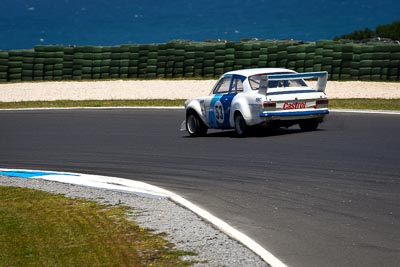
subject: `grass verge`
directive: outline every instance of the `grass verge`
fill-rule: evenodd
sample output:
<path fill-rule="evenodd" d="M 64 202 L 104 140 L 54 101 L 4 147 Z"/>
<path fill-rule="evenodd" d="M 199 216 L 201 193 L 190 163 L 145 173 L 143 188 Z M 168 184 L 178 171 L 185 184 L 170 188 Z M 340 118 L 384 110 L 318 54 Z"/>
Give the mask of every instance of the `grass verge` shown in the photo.
<path fill-rule="evenodd" d="M 0 102 L 0 108 L 4 109 L 19 108 L 59 108 L 82 107 L 134 107 L 157 106 L 181 106 L 183 107 L 185 100 L 179 99 L 175 100 L 159 99 L 149 99 L 147 100 L 90 100 L 74 101 L 70 100 L 48 101 L 33 101 L 11 102 Z"/>
<path fill-rule="evenodd" d="M 62 100 L 64 101 L 39 101 L 17 102 L 0 102 L 0 109 L 25 108 L 59 108 L 82 107 L 134 107 L 157 106 L 179 106 L 183 107 L 185 100 L 181 99 L 172 100 L 160 99 L 153 99 L 149 100 L 96 100 L 74 101 Z M 380 110 L 393 110 L 400 111 L 400 99 L 329 99 L 329 107 L 335 109 L 357 109 Z"/>
<path fill-rule="evenodd" d="M 336 109 L 353 109 L 374 110 L 387 110 L 400 111 L 400 99 L 329 99 L 329 107 Z"/>
<path fill-rule="evenodd" d="M 161 235 L 155 235 L 142 228 L 135 223 L 127 220 L 127 208 L 122 206 L 105 206 L 92 201 L 68 198 L 63 196 L 25 188 L 9 187 L 0 186 L 0 266 L 188 266 L 192 263 L 179 259 L 180 256 L 194 254 L 174 249 L 172 244 L 164 240 Z"/>

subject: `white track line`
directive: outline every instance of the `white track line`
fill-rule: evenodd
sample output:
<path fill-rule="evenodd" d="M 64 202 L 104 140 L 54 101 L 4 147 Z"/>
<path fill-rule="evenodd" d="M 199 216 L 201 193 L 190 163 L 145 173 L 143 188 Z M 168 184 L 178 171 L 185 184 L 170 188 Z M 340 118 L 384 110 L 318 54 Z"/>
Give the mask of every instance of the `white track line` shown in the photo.
<path fill-rule="evenodd" d="M 0 171 L 16 171 L 54 173 L 54 174 L 31 177 L 37 179 L 42 179 L 51 181 L 55 181 L 63 183 L 87 186 L 106 189 L 136 193 L 148 194 L 160 197 L 167 197 L 172 201 L 186 208 L 212 224 L 217 228 L 232 238 L 238 241 L 247 247 L 259 256 L 270 265 L 274 267 L 285 267 L 286 265 L 263 247 L 249 237 L 210 213 L 178 195 L 170 191 L 142 182 L 120 178 L 96 175 L 92 175 L 76 173 L 58 172 L 36 170 L 18 169 L 2 169 Z"/>
<path fill-rule="evenodd" d="M 163 106 L 157 107 L 153 106 L 137 107 L 121 106 L 123 107 L 78 107 L 56 108 L 20 108 L 0 109 L 0 111 L 34 111 L 39 110 L 37 111 L 44 110 L 98 110 L 119 109 L 145 109 L 150 110 L 148 109 L 163 110 L 182 110 L 185 108 L 182 106 Z M 380 110 L 367 110 L 345 109 L 329 109 L 330 112 L 341 113 L 350 113 L 371 114 L 394 115 L 400 115 L 400 111 Z"/>

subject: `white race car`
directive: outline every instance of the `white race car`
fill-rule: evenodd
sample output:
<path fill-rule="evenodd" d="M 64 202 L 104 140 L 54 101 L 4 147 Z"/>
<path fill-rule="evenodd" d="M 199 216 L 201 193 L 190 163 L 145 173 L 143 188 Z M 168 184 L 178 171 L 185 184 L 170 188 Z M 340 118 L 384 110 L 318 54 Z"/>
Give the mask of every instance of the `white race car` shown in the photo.
<path fill-rule="evenodd" d="M 191 136 L 201 136 L 206 134 L 208 129 L 235 129 L 239 136 L 245 136 L 252 126 L 264 125 L 275 128 L 280 127 L 288 127 L 298 124 L 302 130 L 307 131 L 315 130 L 328 112 L 328 99 L 325 93 L 328 72 L 317 72 L 297 73 L 291 70 L 278 68 L 256 68 L 227 72 L 220 77 L 209 95 L 185 101 L 186 118 L 181 126 L 181 130 L 187 130 Z M 303 79 L 318 79 L 315 88 L 308 87 Z"/>

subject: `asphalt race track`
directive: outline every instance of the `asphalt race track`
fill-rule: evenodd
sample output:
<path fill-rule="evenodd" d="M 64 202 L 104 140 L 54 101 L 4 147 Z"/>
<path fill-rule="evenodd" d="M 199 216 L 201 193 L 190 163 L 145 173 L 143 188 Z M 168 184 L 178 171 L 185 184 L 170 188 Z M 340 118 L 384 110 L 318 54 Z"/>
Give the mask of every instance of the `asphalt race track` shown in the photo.
<path fill-rule="evenodd" d="M 191 138 L 184 132 L 179 132 L 180 124 L 184 116 L 184 110 L 151 110 L 112 109 L 102 110 L 0 111 L 0 167 L 66 171 L 114 176 L 144 181 L 173 191 L 204 208 L 251 237 L 289 266 L 400 266 L 400 115 L 333 113 L 317 132 L 300 132 L 296 127 L 268 133 L 256 134 L 247 138 L 236 138 L 232 131 L 212 131 L 207 137 Z"/>

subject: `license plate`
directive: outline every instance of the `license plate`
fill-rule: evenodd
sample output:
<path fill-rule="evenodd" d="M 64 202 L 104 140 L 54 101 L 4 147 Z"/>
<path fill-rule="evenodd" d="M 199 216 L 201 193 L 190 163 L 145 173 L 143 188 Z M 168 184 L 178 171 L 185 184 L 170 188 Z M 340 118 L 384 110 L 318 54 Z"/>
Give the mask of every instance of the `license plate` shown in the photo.
<path fill-rule="evenodd" d="M 283 110 L 299 109 L 303 109 L 306 108 L 306 102 L 295 102 L 291 103 L 289 102 L 285 102 L 283 105 Z"/>

